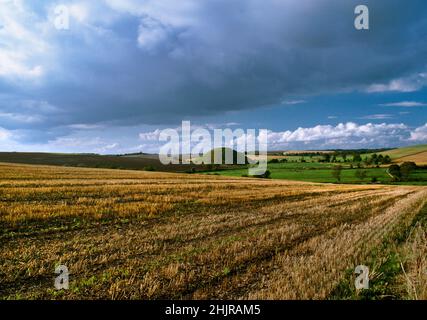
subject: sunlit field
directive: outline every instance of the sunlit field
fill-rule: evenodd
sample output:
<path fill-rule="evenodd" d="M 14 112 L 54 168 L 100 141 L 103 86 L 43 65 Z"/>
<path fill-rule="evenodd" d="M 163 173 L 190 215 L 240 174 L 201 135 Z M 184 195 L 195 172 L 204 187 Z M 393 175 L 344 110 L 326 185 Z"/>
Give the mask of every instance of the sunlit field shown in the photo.
<path fill-rule="evenodd" d="M 427 188 L 414 186 L 352 185 L 321 184 L 275 180 L 168 173 L 5 164 L 0 164 L 0 299 L 63 299 L 209 299 L 320 299 L 353 297 L 351 284 L 355 265 L 364 264 L 372 266 L 375 281 L 375 259 L 381 260 L 381 249 L 378 257 L 371 255 L 390 239 L 411 227 L 427 199 Z M 70 273 L 70 289 L 58 291 L 53 287 L 54 269 L 59 264 L 67 265 Z M 418 236 L 412 247 L 422 246 L 422 236 Z M 399 294 L 406 295 L 403 278 Z M 403 248 L 410 251 L 411 242 Z"/>
<path fill-rule="evenodd" d="M 268 169 L 271 173 L 270 179 L 284 179 L 310 182 L 329 183 L 337 183 L 337 179 L 332 175 L 334 164 L 327 163 L 304 163 L 268 163 Z M 349 164 L 344 163 L 340 179 L 340 183 L 360 184 L 367 184 L 372 183 L 372 179 L 379 183 L 396 184 L 427 185 L 427 170 L 424 168 L 412 171 L 409 181 L 401 181 L 397 182 L 393 181 L 392 177 L 387 173 L 388 167 L 374 167 L 366 169 L 360 169 L 366 171 L 366 177 L 362 180 L 356 174 L 359 169 L 355 167 L 351 169 Z M 236 177 L 246 176 L 248 172 L 246 168 L 232 169 L 209 171 L 205 174 L 214 175 L 218 175 Z"/>

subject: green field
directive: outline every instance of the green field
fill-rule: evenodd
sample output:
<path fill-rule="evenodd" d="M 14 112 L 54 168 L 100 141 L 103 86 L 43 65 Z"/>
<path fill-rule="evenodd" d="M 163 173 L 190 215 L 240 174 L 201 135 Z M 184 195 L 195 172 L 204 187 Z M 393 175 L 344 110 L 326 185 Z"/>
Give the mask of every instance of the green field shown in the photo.
<path fill-rule="evenodd" d="M 272 164 L 268 164 L 268 169 L 271 173 L 270 179 L 283 179 L 300 181 L 326 183 L 336 183 L 337 179 L 333 177 L 332 172 L 333 164 L 323 163 L 277 163 Z M 387 172 L 387 168 L 383 167 L 377 168 L 365 168 L 360 170 L 366 170 L 366 178 L 362 180 L 357 178 L 356 175 L 357 168 L 352 168 L 348 165 L 345 165 L 341 173 L 341 183 L 372 183 L 372 178 L 376 177 L 378 183 L 384 183 L 420 185 L 427 185 L 427 170 L 422 169 L 414 171 L 411 175 L 409 181 L 399 182 L 393 182 Z M 225 176 L 240 177 L 248 174 L 248 170 L 243 168 L 239 169 L 225 170 L 211 171 L 206 174 L 217 174 Z"/>

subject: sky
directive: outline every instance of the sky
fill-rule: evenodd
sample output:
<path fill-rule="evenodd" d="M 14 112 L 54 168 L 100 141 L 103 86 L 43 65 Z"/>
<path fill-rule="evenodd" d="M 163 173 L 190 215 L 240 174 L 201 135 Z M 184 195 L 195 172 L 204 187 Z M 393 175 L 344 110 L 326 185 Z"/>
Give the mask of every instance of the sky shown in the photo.
<path fill-rule="evenodd" d="M 89 152 L 105 154 L 159 151 L 159 130 L 178 127 L 188 119 L 196 128 L 269 129 L 268 141 L 270 150 L 392 147 L 427 143 L 427 2 L 423 0 L 347 0 L 138 0 L 46 1 L 0 0 L 0 151 Z M 356 30 L 354 8 L 361 3 L 369 8 L 369 30 Z M 69 28 L 58 28 L 58 20 L 63 12 L 57 8 L 66 8 L 69 15 Z"/>

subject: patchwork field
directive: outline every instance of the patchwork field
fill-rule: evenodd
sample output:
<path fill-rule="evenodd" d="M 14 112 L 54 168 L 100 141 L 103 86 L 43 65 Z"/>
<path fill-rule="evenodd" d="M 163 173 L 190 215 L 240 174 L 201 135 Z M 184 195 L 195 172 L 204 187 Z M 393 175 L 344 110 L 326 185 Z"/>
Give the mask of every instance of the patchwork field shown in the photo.
<path fill-rule="evenodd" d="M 273 179 L 281 179 L 322 183 L 336 183 L 337 179 L 332 175 L 334 164 L 326 163 L 268 163 L 268 169 L 271 173 L 270 177 Z M 399 184 L 427 185 L 427 171 L 424 167 L 411 172 L 409 181 L 394 182 L 391 177 L 387 172 L 387 167 L 361 169 L 367 173 L 363 180 L 356 175 L 358 168 L 350 168 L 348 164 L 343 164 L 343 167 L 340 179 L 340 183 L 360 184 L 361 183 L 371 183 L 374 177 L 378 182 L 383 183 L 392 184 L 390 183 Z M 248 170 L 245 168 L 232 169 L 209 171 L 204 174 L 211 175 L 218 175 L 234 177 L 241 177 L 248 174 Z"/>
<path fill-rule="evenodd" d="M 414 162 L 420 165 L 427 165 L 427 151 L 423 151 L 423 152 L 416 153 L 412 155 L 405 156 L 397 159 L 396 162 L 405 162 L 407 161 Z"/>
<path fill-rule="evenodd" d="M 345 298 L 353 291 L 351 285 L 346 289 L 346 283 L 351 283 L 355 266 L 365 264 L 371 267 L 374 279 L 381 279 L 371 255 L 395 235 L 410 230 L 427 200 L 427 188 L 413 186 L 352 185 L 333 185 L 286 181 L 185 174 L 6 164 L 0 165 L 0 299 L 163 299 L 167 298 L 270 299 L 312 299 Z M 61 263 L 70 270 L 70 290 L 55 291 L 54 285 L 54 268 Z M 425 243 L 418 237 L 415 247 L 422 247 Z M 378 261 L 387 250 L 379 250 Z"/>
<path fill-rule="evenodd" d="M 384 155 L 388 155 L 392 158 L 394 162 L 400 162 L 411 161 L 415 162 L 420 165 L 424 165 L 427 164 L 427 145 L 419 145 L 399 148 L 379 153 Z"/>

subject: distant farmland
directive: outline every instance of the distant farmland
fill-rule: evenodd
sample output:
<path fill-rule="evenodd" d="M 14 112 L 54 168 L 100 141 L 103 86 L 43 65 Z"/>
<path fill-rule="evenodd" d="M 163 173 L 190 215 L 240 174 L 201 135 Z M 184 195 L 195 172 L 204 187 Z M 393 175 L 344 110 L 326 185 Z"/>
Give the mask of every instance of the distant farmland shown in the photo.
<path fill-rule="evenodd" d="M 138 170 L 145 170 L 149 171 L 153 170 L 171 172 L 185 172 L 194 168 L 198 170 L 205 170 L 208 168 L 203 165 L 192 166 L 187 164 L 174 164 L 164 165 L 158 160 L 158 155 L 152 154 L 118 155 L 79 154 L 55 153 L 38 153 L 16 152 L 0 152 L 0 162 L 47 165 L 52 165 L 78 167 L 99 168 Z M 230 168 L 225 165 L 220 168 Z"/>
<path fill-rule="evenodd" d="M 414 162 L 420 165 L 427 165 L 427 151 L 423 151 L 418 153 L 406 156 L 399 158 L 396 159 L 395 162 L 408 162 L 406 161 Z"/>
<path fill-rule="evenodd" d="M 332 175 L 334 164 L 328 163 L 307 162 L 303 163 L 299 162 L 285 162 L 283 163 L 268 163 L 268 169 L 271 173 L 271 178 L 276 179 L 295 180 L 300 181 L 324 183 L 337 183 L 337 179 Z M 350 164 L 342 164 L 342 170 L 340 183 L 346 183 L 357 184 L 361 183 L 365 184 L 372 183 L 373 178 L 377 183 L 398 184 L 427 185 L 427 169 L 421 168 L 411 173 L 409 181 L 393 182 L 391 177 L 387 172 L 387 167 L 374 167 L 358 169 L 357 167 L 350 168 Z M 220 170 L 208 172 L 205 174 L 220 175 L 234 177 L 241 177 L 247 175 L 248 172 L 246 168 L 234 168 L 226 170 Z M 363 180 L 356 175 L 358 170 L 366 171 L 366 176 Z"/>
<path fill-rule="evenodd" d="M 394 162 L 398 162 L 411 161 L 415 162 L 418 164 L 427 164 L 427 145 L 419 145 L 407 147 L 404 147 L 383 152 L 380 154 L 386 155 L 386 154 L 390 156 Z"/>
<path fill-rule="evenodd" d="M 425 260 L 419 258 L 426 246 L 425 236 L 427 188 L 411 186 L 351 185 L 332 185 L 274 180 L 166 173 L 8 164 L 0 164 L 0 299 L 171 299 L 342 299 L 366 297 L 377 298 L 386 297 L 405 298 L 416 293 L 418 298 L 425 298 L 426 287 L 422 271 L 427 267 Z M 368 265 L 372 273 L 371 289 L 361 295 L 355 292 L 353 270 L 359 264 Z M 59 264 L 65 264 L 70 270 L 70 290 L 55 291 L 53 286 L 54 268 Z M 401 264 L 405 269 L 405 277 L 401 271 Z"/>
<path fill-rule="evenodd" d="M 427 185 L 427 145 L 419 145 L 415 146 L 393 149 L 376 153 L 384 156 L 389 155 L 393 163 L 402 163 L 406 161 L 410 161 L 415 162 L 419 166 L 416 170 L 412 171 L 405 181 L 396 181 L 388 172 L 388 168 L 390 164 L 381 165 L 367 164 L 362 161 L 372 156 L 374 152 L 370 153 L 361 154 L 362 162 L 353 162 L 353 151 L 347 150 L 347 156 L 345 160 L 339 152 L 346 152 L 342 150 L 338 151 L 336 158 L 337 162 L 324 162 L 324 155 L 318 155 L 319 151 L 301 151 L 299 156 L 294 152 L 290 155 L 278 155 L 280 154 L 269 155 L 268 169 L 271 173 L 270 178 L 275 179 L 282 179 L 324 183 L 342 183 L 361 184 L 371 183 Z M 247 168 L 232 168 L 229 170 L 215 170 L 207 173 L 227 176 L 238 177 L 247 175 Z M 333 168 L 339 165 L 342 169 L 339 182 L 333 174 Z M 358 173 L 363 172 L 363 177 Z"/>

